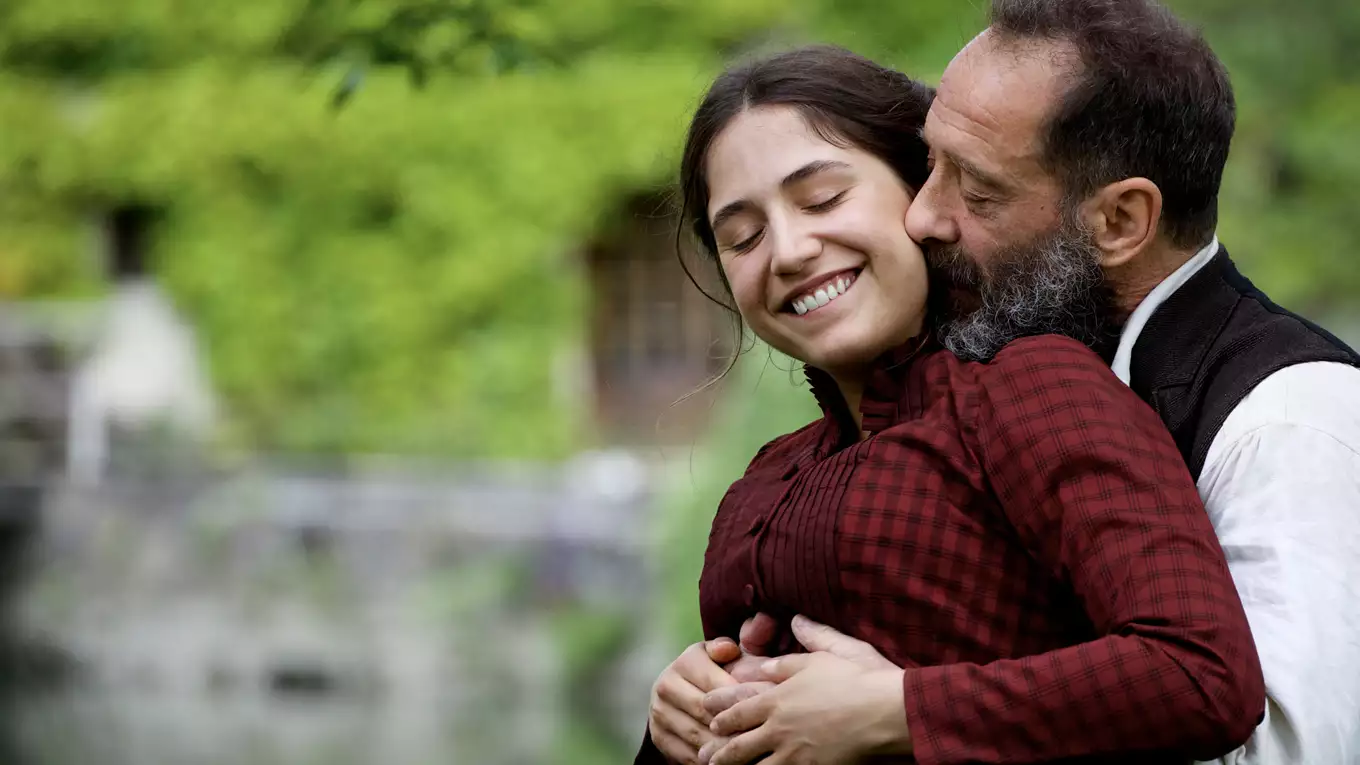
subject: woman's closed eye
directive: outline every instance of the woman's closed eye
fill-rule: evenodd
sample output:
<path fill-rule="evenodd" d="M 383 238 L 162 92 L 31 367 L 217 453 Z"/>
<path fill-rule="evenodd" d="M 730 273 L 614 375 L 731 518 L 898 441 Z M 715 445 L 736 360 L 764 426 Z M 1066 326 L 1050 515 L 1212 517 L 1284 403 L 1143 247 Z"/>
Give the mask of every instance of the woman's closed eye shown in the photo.
<path fill-rule="evenodd" d="M 729 249 L 739 254 L 747 252 L 754 248 L 758 243 L 763 233 L 763 229 L 760 229 L 743 239 L 734 244 L 730 245 Z"/>
<path fill-rule="evenodd" d="M 839 205 L 847 197 L 848 190 L 842 191 L 828 198 L 823 201 L 805 206 L 804 210 L 814 214 L 827 212 Z"/>

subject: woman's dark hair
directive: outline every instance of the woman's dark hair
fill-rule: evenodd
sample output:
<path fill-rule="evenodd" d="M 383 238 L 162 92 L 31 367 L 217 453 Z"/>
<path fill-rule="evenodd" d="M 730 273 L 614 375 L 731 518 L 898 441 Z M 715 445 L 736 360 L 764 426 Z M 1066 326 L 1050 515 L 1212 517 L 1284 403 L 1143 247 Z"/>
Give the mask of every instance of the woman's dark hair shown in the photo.
<path fill-rule="evenodd" d="M 809 46 L 754 60 L 726 71 L 713 83 L 694 116 L 689 129 L 681 164 L 681 207 L 677 246 L 688 228 L 696 239 L 704 265 L 711 269 L 724 294 L 717 297 L 703 287 L 685 260 L 683 247 L 676 247 L 687 276 L 707 297 L 735 313 L 731 290 L 718 262 L 716 242 L 708 217 L 709 192 L 705 164 L 712 143 L 734 118 L 753 107 L 786 106 L 796 109 L 819 136 L 833 145 L 862 149 L 887 163 L 913 191 L 919 191 L 928 176 L 927 149 L 920 135 L 935 90 L 902 74 L 842 48 L 831 46 Z"/>

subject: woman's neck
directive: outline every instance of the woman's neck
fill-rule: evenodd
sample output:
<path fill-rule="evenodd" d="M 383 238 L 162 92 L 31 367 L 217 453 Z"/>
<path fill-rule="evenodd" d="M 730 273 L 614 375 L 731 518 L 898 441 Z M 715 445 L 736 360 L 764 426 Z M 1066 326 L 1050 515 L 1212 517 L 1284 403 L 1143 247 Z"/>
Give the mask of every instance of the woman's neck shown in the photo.
<path fill-rule="evenodd" d="M 860 409 L 864 391 L 866 375 L 861 373 L 857 374 L 833 373 L 832 378 L 836 383 L 849 413 L 861 438 L 863 438 L 862 424 L 863 416 Z"/>
<path fill-rule="evenodd" d="M 888 363 L 891 359 L 885 359 L 887 351 L 870 363 L 859 365 L 853 365 L 832 369 L 823 367 L 820 371 L 831 379 L 838 390 L 860 440 L 867 438 L 868 434 L 863 431 L 863 416 L 861 409 L 865 390 L 873 373 L 876 364 Z M 915 355 L 926 341 L 925 337 L 921 335 L 921 322 L 917 321 L 912 328 L 912 334 L 898 346 L 893 347 L 900 352 L 909 351 L 907 358 Z M 920 338 L 910 349 L 903 347 L 908 343 L 912 342 L 911 338 Z"/>

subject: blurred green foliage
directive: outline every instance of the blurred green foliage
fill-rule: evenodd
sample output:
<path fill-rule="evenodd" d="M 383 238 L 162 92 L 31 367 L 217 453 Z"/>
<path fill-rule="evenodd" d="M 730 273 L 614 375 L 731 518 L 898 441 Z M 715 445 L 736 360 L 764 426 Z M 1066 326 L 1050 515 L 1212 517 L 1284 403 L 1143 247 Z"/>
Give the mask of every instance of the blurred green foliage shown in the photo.
<path fill-rule="evenodd" d="M 337 453 L 371 451 L 489 457 L 560 457 L 590 441 L 582 406 L 553 383 L 559 359 L 584 343 L 587 291 L 574 254 L 629 196 L 669 184 L 688 113 L 724 60 L 748 50 L 815 39 L 838 42 L 931 80 L 981 25 L 986 4 L 928 0 L 904 3 L 851 0 L 260 0 L 186 5 L 175 0 L 12 0 L 0 5 L 0 228 L 0 298 L 92 296 L 106 283 L 89 243 L 92 216 L 115 205 L 142 204 L 160 211 L 153 244 L 154 271 L 198 329 L 229 414 L 228 441 L 241 447 Z M 1352 138 L 1360 117 L 1360 9 L 1347 1 L 1181 0 L 1173 6 L 1200 21 L 1236 76 L 1243 118 L 1225 195 L 1223 238 L 1259 281 L 1289 305 L 1333 311 L 1352 300 L 1360 275 L 1348 258 L 1360 239 L 1360 147 Z"/>
<path fill-rule="evenodd" d="M 44 297 L 91 294 L 103 279 L 89 246 L 89 216 L 111 205 L 137 203 L 160 209 L 153 268 L 206 341 L 214 381 L 227 399 L 235 443 L 260 448 L 333 452 L 362 451 L 544 457 L 567 455 L 582 439 L 572 402 L 554 399 L 551 375 L 559 355 L 582 341 L 584 294 L 573 255 L 622 195 L 665 182 L 688 109 L 731 40 L 765 28 L 770 11 L 758 4 L 664 3 L 618 15 L 609 4 L 556 3 L 541 20 L 564 42 L 583 41 L 571 64 L 503 74 L 449 71 L 414 89 L 400 64 L 372 68 L 343 110 L 332 109 L 332 96 L 351 62 L 313 59 L 299 39 L 339 35 L 400 3 L 337 3 L 336 27 L 301 33 L 317 4 L 270 0 L 199 6 L 184 14 L 179 3 L 125 0 L 100 3 L 28 1 L 5 4 L 0 20 L 0 108 L 7 117 L 0 149 L 0 296 Z M 643 39 L 671 23 L 684 46 L 651 46 Z M 591 42 L 616 35 L 635 44 L 619 51 Z"/>

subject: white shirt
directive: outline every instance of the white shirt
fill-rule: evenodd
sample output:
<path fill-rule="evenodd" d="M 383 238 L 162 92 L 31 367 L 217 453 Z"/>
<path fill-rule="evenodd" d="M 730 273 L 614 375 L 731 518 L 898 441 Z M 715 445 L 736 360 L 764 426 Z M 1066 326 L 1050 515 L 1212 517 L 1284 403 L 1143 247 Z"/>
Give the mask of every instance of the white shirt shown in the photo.
<path fill-rule="evenodd" d="M 1197 485 L 1223 549 L 1247 615 L 1263 667 L 1268 699 L 1265 719 L 1247 745 L 1219 761 L 1225 765 L 1354 765 L 1360 762 L 1360 370 L 1343 364 L 1318 362 L 1294 365 L 1268 376 L 1236 406 L 1212 442 Z M 1132 314 L 1123 331 L 1112 368 L 1127 385 L 1132 352 L 1137 337 L 1155 310 L 1219 251 L 1217 238 L 1152 291 Z"/>

